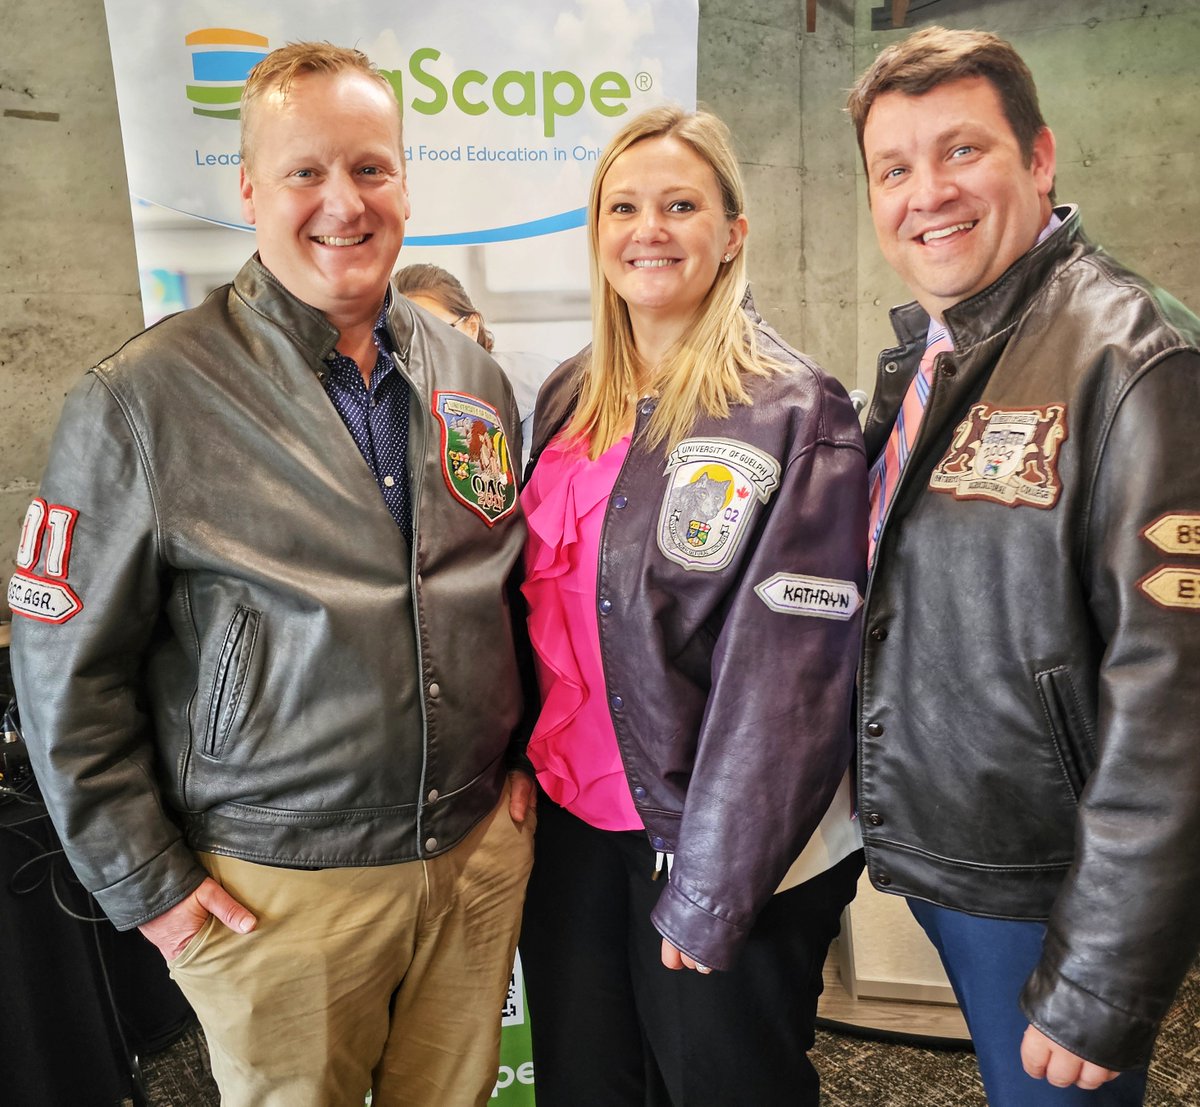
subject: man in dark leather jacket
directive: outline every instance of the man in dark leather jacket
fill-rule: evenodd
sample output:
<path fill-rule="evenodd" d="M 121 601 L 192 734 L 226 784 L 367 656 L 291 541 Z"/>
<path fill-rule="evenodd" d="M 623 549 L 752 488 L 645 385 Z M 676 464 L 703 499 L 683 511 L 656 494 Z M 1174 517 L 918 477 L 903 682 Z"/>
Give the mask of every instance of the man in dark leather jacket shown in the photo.
<path fill-rule="evenodd" d="M 1200 763 L 1193 731 L 1200 706 L 1200 484 L 1190 462 L 1200 407 L 1200 319 L 1086 240 L 1075 207 L 1053 208 L 1054 140 L 1041 118 L 1030 74 L 1010 45 L 990 35 L 930 28 L 886 49 L 850 93 L 880 249 L 917 297 L 891 314 L 901 344 L 881 354 L 876 392 L 864 431 L 872 472 L 873 565 L 867 598 L 859 717 L 860 805 L 870 878 L 883 891 L 905 895 L 940 953 L 967 1017 L 992 1105 L 1141 1103 L 1152 1043 L 1200 937 Z"/>
<path fill-rule="evenodd" d="M 500 1020 L 531 856 L 528 777 L 505 783 L 523 707 L 509 599 L 524 539 L 513 468 L 520 455 L 519 415 L 503 374 L 479 346 L 388 291 L 409 208 L 397 102 L 390 86 L 361 53 L 302 43 L 273 52 L 251 74 L 243 100 L 243 202 L 260 254 L 202 304 L 136 337 L 89 373 L 68 399 L 40 493 L 28 513 L 8 598 L 15 613 L 14 674 L 38 779 L 73 866 L 119 928 L 139 927 L 162 952 L 205 1027 L 223 1104 L 287 1105 L 361 1102 L 370 1087 L 376 1103 L 485 1103 L 495 1082 Z"/>

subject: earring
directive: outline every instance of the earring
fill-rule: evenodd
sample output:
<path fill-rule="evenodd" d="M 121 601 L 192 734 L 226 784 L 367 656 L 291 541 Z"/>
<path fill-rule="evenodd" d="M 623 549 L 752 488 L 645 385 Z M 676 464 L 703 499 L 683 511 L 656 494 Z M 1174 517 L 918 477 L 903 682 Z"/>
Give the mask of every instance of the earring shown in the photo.
<path fill-rule="evenodd" d="M 728 263 L 733 259 L 733 255 L 728 253 L 724 255 L 723 260 L 724 263 Z"/>

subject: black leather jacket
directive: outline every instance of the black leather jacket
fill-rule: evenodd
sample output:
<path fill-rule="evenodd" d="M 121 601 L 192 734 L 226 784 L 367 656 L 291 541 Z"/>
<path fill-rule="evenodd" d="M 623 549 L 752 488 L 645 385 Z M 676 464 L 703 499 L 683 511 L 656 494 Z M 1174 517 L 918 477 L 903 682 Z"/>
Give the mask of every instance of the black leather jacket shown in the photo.
<path fill-rule="evenodd" d="M 945 313 L 956 351 L 939 357 L 924 421 L 880 538 L 867 599 L 859 716 L 860 804 L 870 877 L 877 887 L 983 916 L 1049 920 L 1043 956 L 1022 995 L 1025 1013 L 1048 1037 L 1109 1069 L 1141 1065 L 1200 938 L 1200 615 L 1200 482 L 1193 454 L 1200 417 L 1200 321 L 1172 298 L 1123 268 L 1083 236 L 1076 208 L 1065 208 L 1063 224 L 988 288 Z M 869 457 L 879 454 L 924 347 L 927 315 L 912 303 L 892 312 L 901 345 L 881 354 L 876 396 L 864 429 Z"/>
<path fill-rule="evenodd" d="M 13 610 L 35 609 L 40 590 L 68 587 L 83 608 L 57 625 L 34 617 L 14 619 L 13 669 L 28 742 L 40 785 L 74 867 L 118 927 L 132 927 L 175 905 L 205 877 L 192 850 L 212 851 L 266 863 L 301 867 L 371 865 L 428 857 L 451 848 L 499 799 L 510 740 L 522 709 L 507 590 L 525 540 L 519 505 L 490 523 L 450 493 L 441 425 L 431 410 L 438 389 L 466 393 L 492 406 L 519 458 L 520 424 L 507 381 L 482 349 L 396 296 L 388 319 L 399 367 L 413 388 L 409 445 L 416 539 L 415 557 L 384 503 L 374 478 L 322 387 L 325 360 L 339 336 L 323 315 L 292 297 L 255 259 L 200 306 L 158 323 L 89 373 L 68 398 L 39 497 L 75 511 L 68 565 L 57 579 L 45 554 L 12 579 Z"/>
<path fill-rule="evenodd" d="M 758 913 L 827 810 L 852 754 L 850 706 L 860 628 L 859 599 L 865 576 L 865 461 L 857 422 L 843 387 L 759 323 L 763 351 L 790 368 L 782 375 L 749 382 L 753 405 L 734 407 L 726 420 L 701 417 L 680 449 L 732 471 L 728 510 L 747 512 L 722 533 L 722 512 L 688 511 L 672 523 L 671 489 L 684 481 L 661 447 L 651 452 L 635 438 L 608 502 L 601 544 L 598 589 L 600 644 L 613 725 L 636 807 L 655 850 L 675 853 L 673 868 L 652 916 L 655 927 L 677 947 L 710 968 L 728 969 Z M 587 351 L 561 366 L 542 388 L 536 411 L 532 465 L 573 411 Z M 712 520 L 703 550 L 727 542 L 706 564 L 684 535 L 695 514 Z M 646 399 L 636 420 L 640 431 L 654 408 Z"/>

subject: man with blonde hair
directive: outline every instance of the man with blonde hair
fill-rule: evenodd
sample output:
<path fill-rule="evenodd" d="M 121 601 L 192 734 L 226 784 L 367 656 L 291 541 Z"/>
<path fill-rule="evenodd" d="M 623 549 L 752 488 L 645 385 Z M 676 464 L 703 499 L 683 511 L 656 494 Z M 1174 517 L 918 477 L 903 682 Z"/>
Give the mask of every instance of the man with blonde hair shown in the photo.
<path fill-rule="evenodd" d="M 15 613 L 14 670 L 35 771 L 74 867 L 119 928 L 138 927 L 161 951 L 202 1020 L 225 1105 L 355 1104 L 456 1104 L 485 1103 L 495 1082 L 500 1022 L 531 853 L 528 777 L 506 778 L 523 712 L 508 594 L 525 539 L 511 459 L 520 456 L 520 419 L 504 376 L 480 348 L 388 291 L 409 210 L 399 108 L 391 86 L 360 52 L 304 42 L 274 51 L 251 72 L 244 98 L 241 197 L 259 249 L 229 286 L 132 340 L 90 372 L 68 399 L 39 495 L 28 511 L 9 599 Z M 468 429 L 484 433 L 497 460 L 484 474 L 452 455 Z"/>
<path fill-rule="evenodd" d="M 1042 119 L 1031 74 L 1010 44 L 988 33 L 927 28 L 885 49 L 852 90 L 849 103 L 866 169 L 871 213 L 882 252 L 916 297 L 891 313 L 900 344 L 880 354 L 876 393 L 863 430 L 871 469 L 870 574 L 860 679 L 860 811 L 870 877 L 877 888 L 904 896 L 941 955 L 967 1019 L 992 1107 L 1141 1104 L 1153 1040 L 1200 939 L 1200 764 L 1194 733 L 1200 702 L 1200 485 L 1190 462 L 1200 410 L 1200 318 L 1088 242 L 1076 206 L 1054 206 L 1055 141 Z"/>

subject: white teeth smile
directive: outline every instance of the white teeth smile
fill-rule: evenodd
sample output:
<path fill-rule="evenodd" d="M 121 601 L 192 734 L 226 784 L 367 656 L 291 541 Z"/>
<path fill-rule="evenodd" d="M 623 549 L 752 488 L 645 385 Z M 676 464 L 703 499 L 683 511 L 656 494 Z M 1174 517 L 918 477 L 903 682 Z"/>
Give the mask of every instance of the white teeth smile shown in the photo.
<path fill-rule="evenodd" d="M 964 222 L 936 230 L 930 231 L 925 233 L 921 236 L 923 243 L 928 243 L 932 241 L 947 237 L 956 232 L 962 230 L 969 230 L 976 224 L 973 222 Z"/>
<path fill-rule="evenodd" d="M 367 235 L 360 235 L 354 237 L 314 236 L 316 241 L 321 244 L 329 246 L 341 247 L 357 245 L 366 240 Z"/>
<path fill-rule="evenodd" d="M 675 264 L 677 259 L 667 258 L 657 258 L 655 259 L 635 259 L 631 264 L 636 268 L 657 268 L 666 267 Z"/>

